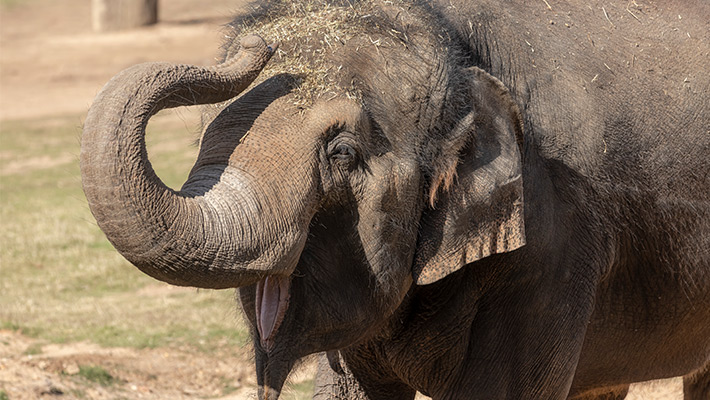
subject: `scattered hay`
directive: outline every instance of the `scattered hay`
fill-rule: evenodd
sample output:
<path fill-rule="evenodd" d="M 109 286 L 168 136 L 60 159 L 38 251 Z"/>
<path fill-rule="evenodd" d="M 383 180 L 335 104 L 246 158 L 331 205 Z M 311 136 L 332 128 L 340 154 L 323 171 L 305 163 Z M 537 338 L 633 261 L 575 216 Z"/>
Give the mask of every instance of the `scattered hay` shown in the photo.
<path fill-rule="evenodd" d="M 301 107 L 309 106 L 318 96 L 333 96 L 337 93 L 343 93 L 350 98 L 360 99 L 360 92 L 340 73 L 344 66 L 337 61 L 336 52 L 357 38 L 359 43 L 354 46 L 357 51 L 363 46 L 373 46 L 377 47 L 394 42 L 375 34 L 380 32 L 378 24 L 376 1 L 360 1 L 352 4 L 348 2 L 334 5 L 321 1 L 312 0 L 303 2 L 276 1 L 264 13 L 239 22 L 228 36 L 225 59 L 232 57 L 238 52 L 239 46 L 238 38 L 247 34 L 258 34 L 268 42 L 279 42 L 279 49 L 260 76 L 257 84 L 279 74 L 288 74 L 298 78 L 298 85 L 294 91 L 296 104 Z"/>

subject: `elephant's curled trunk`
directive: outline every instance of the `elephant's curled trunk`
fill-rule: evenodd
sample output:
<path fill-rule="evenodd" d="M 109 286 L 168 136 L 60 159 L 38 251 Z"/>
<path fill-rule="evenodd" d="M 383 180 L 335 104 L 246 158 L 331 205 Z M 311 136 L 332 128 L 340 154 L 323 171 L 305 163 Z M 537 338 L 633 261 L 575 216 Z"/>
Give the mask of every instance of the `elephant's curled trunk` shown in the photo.
<path fill-rule="evenodd" d="M 179 193 L 165 186 L 155 173 L 148 159 L 145 142 L 145 131 L 149 118 L 162 109 L 180 106 L 213 103 L 227 100 L 239 94 L 255 79 L 273 54 L 273 49 L 257 36 L 251 36 L 242 40 L 241 50 L 232 61 L 217 67 L 209 68 L 163 63 L 152 63 L 137 65 L 118 74 L 99 93 L 87 116 L 82 136 L 80 162 L 83 188 L 90 208 L 102 230 L 121 254 L 148 275 L 171 284 L 212 288 L 238 287 L 253 283 L 263 276 L 266 266 L 253 265 L 254 249 L 244 249 L 235 231 L 246 231 L 244 227 L 226 227 L 219 211 L 225 200 L 205 195 L 205 182 L 197 188 L 184 187 Z M 219 188 L 219 176 L 212 183 L 217 192 L 228 192 Z"/>

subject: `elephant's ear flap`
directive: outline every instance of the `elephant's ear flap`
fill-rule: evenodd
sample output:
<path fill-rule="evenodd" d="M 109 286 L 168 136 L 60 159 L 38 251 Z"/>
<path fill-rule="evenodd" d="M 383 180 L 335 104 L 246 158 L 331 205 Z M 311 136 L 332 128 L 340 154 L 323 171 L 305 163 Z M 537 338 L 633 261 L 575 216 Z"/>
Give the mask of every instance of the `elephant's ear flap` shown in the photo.
<path fill-rule="evenodd" d="M 519 110 L 505 86 L 497 79 L 476 67 L 467 70 L 472 108 L 471 114 L 461 119 L 448 136 L 448 142 L 443 145 L 449 149 L 442 152 L 441 160 L 436 161 L 430 192 L 430 207 L 424 211 L 421 222 L 413 269 L 413 275 L 416 282 L 421 285 L 432 283 L 472 262 L 494 254 L 508 252 L 519 248 L 525 244 L 523 212 L 522 151 L 523 125 Z"/>

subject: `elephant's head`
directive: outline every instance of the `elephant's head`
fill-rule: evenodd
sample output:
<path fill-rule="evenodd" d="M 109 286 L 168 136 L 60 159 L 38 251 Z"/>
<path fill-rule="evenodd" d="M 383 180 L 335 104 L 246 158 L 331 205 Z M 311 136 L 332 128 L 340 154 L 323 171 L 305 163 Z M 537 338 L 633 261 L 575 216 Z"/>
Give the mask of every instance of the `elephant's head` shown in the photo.
<path fill-rule="evenodd" d="M 365 1 L 352 6 L 302 10 L 285 6 L 270 10 L 242 29 L 277 37 L 282 44 L 278 54 L 259 37 L 249 36 L 227 47 L 227 61 L 215 69 L 165 64 L 145 64 L 126 70 L 110 81 L 98 96 L 87 117 L 82 140 L 81 163 L 83 184 L 92 212 L 111 242 L 127 259 L 149 275 L 172 284 L 212 288 L 237 288 L 255 338 L 261 396 L 275 398 L 295 360 L 314 352 L 344 348 L 378 333 L 415 285 L 431 283 L 482 257 L 515 249 L 524 244 L 520 147 L 522 134 L 518 109 L 501 83 L 478 68 L 465 68 L 465 49 L 456 43 L 453 32 L 431 30 L 436 17 L 391 5 L 384 9 Z M 147 158 L 144 135 L 148 118 L 164 107 L 224 102 L 208 111 L 198 159 L 181 191 L 166 188 L 154 173 Z M 273 58 L 253 89 L 236 98 Z"/>

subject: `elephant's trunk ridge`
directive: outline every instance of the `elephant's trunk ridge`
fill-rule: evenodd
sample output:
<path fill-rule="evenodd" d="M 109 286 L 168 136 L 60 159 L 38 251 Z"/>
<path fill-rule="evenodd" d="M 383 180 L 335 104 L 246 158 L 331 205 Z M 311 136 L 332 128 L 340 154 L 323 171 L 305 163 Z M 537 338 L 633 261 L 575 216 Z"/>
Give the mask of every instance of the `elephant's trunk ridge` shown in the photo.
<path fill-rule="evenodd" d="M 215 67 L 202 67 L 164 63 L 145 63 L 125 70 L 109 81 L 98 95 L 88 113 L 82 136 L 80 163 L 83 187 L 91 210 L 104 233 L 121 254 L 144 272 L 160 280 L 177 285 L 211 288 L 239 287 L 257 282 L 264 274 L 267 267 L 262 265 L 260 271 L 253 271 L 243 258 L 245 253 L 252 257 L 253 244 L 245 244 L 246 239 L 227 233 L 235 230 L 215 215 L 215 202 L 189 189 L 178 193 L 166 186 L 156 175 L 148 159 L 145 141 L 145 129 L 151 116 L 165 108 L 221 102 L 237 96 L 256 78 L 274 53 L 277 45 L 267 45 L 259 36 L 248 36 L 241 40 L 241 49 L 230 61 Z M 231 221 L 238 224 L 249 221 Z"/>

